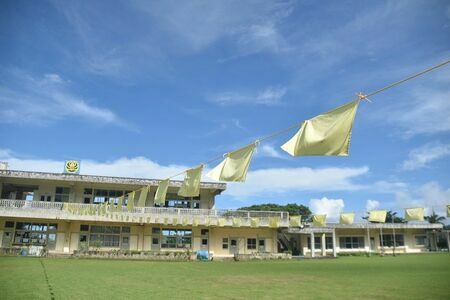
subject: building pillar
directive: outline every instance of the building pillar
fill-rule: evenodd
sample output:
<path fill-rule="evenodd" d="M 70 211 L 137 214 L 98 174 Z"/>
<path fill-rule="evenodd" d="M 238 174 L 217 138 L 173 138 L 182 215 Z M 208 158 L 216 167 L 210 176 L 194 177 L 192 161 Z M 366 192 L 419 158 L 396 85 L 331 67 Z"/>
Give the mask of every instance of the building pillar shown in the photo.
<path fill-rule="evenodd" d="M 370 233 L 369 226 L 367 226 L 367 243 L 368 255 L 371 256 L 371 246 Z"/>
<path fill-rule="evenodd" d="M 325 233 L 322 233 L 321 236 L 321 254 L 323 257 L 326 256 L 326 237 Z"/>
<path fill-rule="evenodd" d="M 447 240 L 447 245 L 449 253 L 450 251 L 450 231 L 446 230 L 448 231 L 444 231 L 446 234 Z"/>
<path fill-rule="evenodd" d="M 337 257 L 336 244 L 336 237 L 335 230 L 333 227 L 332 235 L 333 251 L 333 257 Z"/>
<path fill-rule="evenodd" d="M 312 231 L 310 234 L 310 242 L 311 254 L 311 258 L 314 258 L 315 256 L 315 249 L 314 234 Z"/>

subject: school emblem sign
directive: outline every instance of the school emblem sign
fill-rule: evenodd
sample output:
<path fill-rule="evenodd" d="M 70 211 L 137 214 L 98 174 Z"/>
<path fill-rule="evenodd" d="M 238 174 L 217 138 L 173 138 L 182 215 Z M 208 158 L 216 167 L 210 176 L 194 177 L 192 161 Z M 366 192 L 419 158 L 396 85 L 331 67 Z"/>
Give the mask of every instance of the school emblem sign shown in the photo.
<path fill-rule="evenodd" d="M 79 174 L 80 167 L 80 163 L 79 161 L 69 160 L 71 161 L 66 161 L 64 167 L 64 173 L 73 174 Z"/>

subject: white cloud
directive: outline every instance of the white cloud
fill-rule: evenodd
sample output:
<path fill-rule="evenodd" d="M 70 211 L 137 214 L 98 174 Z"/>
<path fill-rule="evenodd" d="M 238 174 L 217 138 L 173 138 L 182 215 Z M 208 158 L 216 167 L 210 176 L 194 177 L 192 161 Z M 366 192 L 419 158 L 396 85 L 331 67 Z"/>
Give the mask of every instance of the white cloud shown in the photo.
<path fill-rule="evenodd" d="M 281 46 L 282 40 L 278 31 L 277 24 L 292 12 L 292 3 L 275 3 L 255 1 L 178 1 L 174 2 L 168 1 L 150 3 L 146 1 L 137 1 L 132 4 L 141 12 L 145 12 L 155 25 L 167 34 L 167 39 L 176 45 L 182 45 L 179 51 L 199 51 L 213 44 L 218 40 L 230 38 L 236 40 L 238 49 L 245 54 L 263 51 L 277 51 Z"/>
<path fill-rule="evenodd" d="M 81 174 L 92 175 L 119 176 L 127 177 L 150 178 L 159 179 L 168 177 L 186 170 L 189 167 L 180 165 L 163 165 L 144 157 L 137 157 L 131 158 L 124 157 L 114 160 L 101 162 L 92 160 L 81 160 Z M 16 170 L 52 172 L 62 173 L 65 161 L 36 159 L 32 158 L 22 158 L 18 155 L 7 149 L 0 149 L 0 160 L 9 162 L 9 169 Z"/>
<path fill-rule="evenodd" d="M 276 196 L 303 191 L 350 191 L 362 189 L 366 187 L 353 182 L 355 179 L 368 173 L 369 168 L 364 166 L 357 168 L 309 168 L 305 167 L 301 168 L 271 168 L 249 171 L 247 177 L 245 184 L 239 183 L 229 183 L 226 194 L 243 200 L 248 197 L 267 196 Z"/>
<path fill-rule="evenodd" d="M 286 159 L 290 159 L 288 155 L 285 155 L 276 150 L 274 146 L 267 144 L 265 144 L 257 148 L 257 152 L 256 155 L 274 158 Z"/>
<path fill-rule="evenodd" d="M 424 184 L 414 189 L 409 190 L 396 193 L 395 198 L 395 202 L 396 206 L 400 209 L 411 207 L 425 207 L 428 215 L 432 210 L 441 215 L 446 215 L 446 205 L 450 204 L 450 188 L 443 187 L 437 182 L 432 181 Z"/>
<path fill-rule="evenodd" d="M 368 173 L 368 166 L 358 168 L 269 168 L 249 172 L 245 183 L 228 183 L 227 195 L 242 199 L 250 196 L 271 195 L 280 195 L 302 191 L 330 191 L 357 190 L 364 187 L 353 182 L 353 180 Z M 155 178 L 164 178 L 186 170 L 189 166 L 175 165 L 162 165 L 150 159 L 143 157 L 130 158 L 124 157 L 115 160 L 107 161 L 81 160 L 81 173 L 85 174 Z M 7 149 L 0 149 L 0 160 L 9 162 L 10 169 L 55 172 L 61 172 L 63 167 L 63 161 L 53 160 L 46 160 L 23 157 Z M 205 176 L 204 181 L 212 181 Z M 208 170 L 203 173 L 206 174 Z"/>
<path fill-rule="evenodd" d="M 268 106 L 272 106 L 281 104 L 281 101 L 288 90 L 284 87 L 269 87 L 265 89 L 255 93 L 241 92 L 228 92 L 220 93 L 208 98 L 209 101 L 216 103 L 222 106 L 236 105 L 245 104 L 264 105 Z"/>
<path fill-rule="evenodd" d="M 407 160 L 403 161 L 402 166 L 402 170 L 410 170 L 408 171 L 419 169 L 425 167 L 430 163 L 436 160 L 441 159 L 450 155 L 450 144 L 430 143 L 422 146 L 418 148 L 412 150 L 409 154 Z"/>
<path fill-rule="evenodd" d="M 9 86 L 0 86 L 0 105 L 5 108 L 0 111 L 0 123 L 30 124 L 45 125 L 61 120 L 77 118 L 91 121 L 97 124 L 110 124 L 122 126 L 134 130 L 133 126 L 124 122 L 111 110 L 93 105 L 69 90 L 70 83 L 62 79 L 60 75 L 56 74 L 46 74 L 41 77 L 34 77 L 22 71 L 14 71 L 8 73 L 9 81 Z"/>
<path fill-rule="evenodd" d="M 327 215 L 327 219 L 335 221 L 338 219 L 340 214 L 343 210 L 345 205 L 343 199 L 329 199 L 326 197 L 321 198 L 323 199 L 311 199 L 309 202 L 309 206 L 311 210 L 314 214 L 325 214 Z"/>
<path fill-rule="evenodd" d="M 376 200 L 370 200 L 370 199 L 366 201 L 366 211 L 370 211 L 376 209 L 378 209 L 380 206 L 380 202 Z"/>
<path fill-rule="evenodd" d="M 378 119 L 385 121 L 402 129 L 402 135 L 406 138 L 410 138 L 417 135 L 429 135 L 450 132 L 450 100 L 450 89 L 448 89 L 450 80 L 440 76 L 440 80 L 429 81 L 428 88 L 417 88 L 410 93 L 405 99 L 397 99 L 395 103 L 386 105 L 378 114 Z M 444 81 L 447 83 L 440 86 L 443 83 L 438 81 Z M 439 86 L 430 87 L 437 84 Z M 443 69 L 442 72 L 448 72 Z"/>

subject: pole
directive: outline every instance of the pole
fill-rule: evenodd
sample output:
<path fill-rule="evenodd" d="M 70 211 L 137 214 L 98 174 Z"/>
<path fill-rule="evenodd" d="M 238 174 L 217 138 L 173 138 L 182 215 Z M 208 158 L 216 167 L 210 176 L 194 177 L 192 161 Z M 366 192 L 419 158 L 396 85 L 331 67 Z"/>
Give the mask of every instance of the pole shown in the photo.
<path fill-rule="evenodd" d="M 370 223 L 367 223 L 367 233 L 368 247 L 369 251 L 368 249 L 368 255 L 370 258 L 371 254 L 371 248 L 370 233 L 369 226 L 368 224 Z"/>
<path fill-rule="evenodd" d="M 383 238 L 382 225 L 381 223 L 380 231 L 380 235 L 381 251 L 381 256 L 383 256 L 384 252 L 384 247 Z"/>
<path fill-rule="evenodd" d="M 396 241 L 395 230 L 394 221 L 395 215 L 392 215 L 392 223 L 393 229 L 392 227 L 393 231 L 393 256 L 396 256 L 395 252 L 396 246 Z"/>

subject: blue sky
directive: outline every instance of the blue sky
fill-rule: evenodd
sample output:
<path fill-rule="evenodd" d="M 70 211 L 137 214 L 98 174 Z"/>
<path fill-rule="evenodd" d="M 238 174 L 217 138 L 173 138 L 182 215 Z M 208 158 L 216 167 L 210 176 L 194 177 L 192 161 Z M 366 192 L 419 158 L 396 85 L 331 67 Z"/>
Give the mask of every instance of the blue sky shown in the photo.
<path fill-rule="evenodd" d="M 357 91 L 369 92 L 450 57 L 450 4 L 446 1 L 147 1 L 0 1 L 0 160 L 8 160 L 11 168 L 61 172 L 64 159 L 82 160 L 81 173 L 154 178 L 162 178 L 247 144 L 257 138 L 314 116 L 353 99 Z M 315 212 L 336 215 L 339 210 L 360 212 L 375 207 L 399 210 L 404 207 L 421 205 L 441 211 L 450 200 L 450 67 L 448 66 L 372 98 L 373 103 L 361 103 L 355 122 L 349 157 L 309 157 L 291 158 L 279 148 L 295 131 L 260 146 L 245 184 L 229 184 L 229 189 L 217 199 L 217 207 L 232 208 L 266 202 L 284 203 L 295 202 L 311 206 Z"/>

